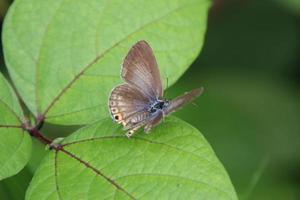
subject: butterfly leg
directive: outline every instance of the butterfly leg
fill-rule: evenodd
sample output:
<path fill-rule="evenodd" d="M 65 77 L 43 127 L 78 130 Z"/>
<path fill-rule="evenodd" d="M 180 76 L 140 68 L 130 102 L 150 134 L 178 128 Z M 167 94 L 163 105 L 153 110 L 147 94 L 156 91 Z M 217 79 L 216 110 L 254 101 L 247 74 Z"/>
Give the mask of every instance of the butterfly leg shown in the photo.
<path fill-rule="evenodd" d="M 162 121 L 163 117 L 163 113 L 162 111 L 158 111 L 159 113 L 152 118 L 151 119 L 148 124 L 144 127 L 144 131 L 146 134 L 150 133 L 151 129 L 156 126 Z"/>
<path fill-rule="evenodd" d="M 139 129 L 143 126 L 148 123 L 151 118 L 147 118 L 143 120 L 138 122 L 139 123 L 137 123 L 133 125 L 132 125 L 128 128 L 129 130 L 126 134 L 127 137 L 129 138 Z"/>

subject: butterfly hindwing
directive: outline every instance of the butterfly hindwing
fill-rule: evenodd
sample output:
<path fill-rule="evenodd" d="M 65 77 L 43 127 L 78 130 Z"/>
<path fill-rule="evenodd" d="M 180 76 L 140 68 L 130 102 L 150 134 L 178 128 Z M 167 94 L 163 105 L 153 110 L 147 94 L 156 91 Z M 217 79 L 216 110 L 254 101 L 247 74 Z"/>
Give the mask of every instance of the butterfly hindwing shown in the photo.
<path fill-rule="evenodd" d="M 136 120 L 138 123 L 138 120 L 142 120 L 144 115 L 146 118 L 146 114 L 145 108 L 146 106 L 149 102 L 148 98 L 143 95 L 142 92 L 133 86 L 129 85 L 130 84 L 125 83 L 114 88 L 111 93 L 109 101 L 109 107 L 111 114 L 113 118 L 116 122 L 121 123 L 126 129 L 130 124 L 132 119 Z"/>

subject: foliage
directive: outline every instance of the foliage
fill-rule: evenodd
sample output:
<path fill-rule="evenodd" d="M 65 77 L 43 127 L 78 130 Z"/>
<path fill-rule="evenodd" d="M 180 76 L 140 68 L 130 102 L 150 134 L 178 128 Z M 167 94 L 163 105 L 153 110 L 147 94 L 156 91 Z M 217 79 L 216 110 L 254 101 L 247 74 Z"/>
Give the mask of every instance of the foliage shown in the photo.
<path fill-rule="evenodd" d="M 189 0 L 141 1 L 133 0 L 126 2 L 119 0 L 107 0 L 75 1 L 59 0 L 55 1 L 45 0 L 16 0 L 10 8 L 4 23 L 3 34 L 4 55 L 9 74 L 20 98 L 32 115 L 24 115 L 16 95 L 3 76 L 0 77 L 0 133 L 1 141 L 0 162 L 3 169 L 0 175 L 1 179 L 14 175 L 26 165 L 30 156 L 31 144 L 31 135 L 49 146 L 47 154 L 34 176 L 26 195 L 26 199 L 93 199 L 97 198 L 136 199 L 166 199 L 170 198 L 185 199 L 236 199 L 235 191 L 226 172 L 209 145 L 198 131 L 186 123 L 176 118 L 169 118 L 149 135 L 139 134 L 130 140 L 124 137 L 122 131 L 108 119 L 107 102 L 109 92 L 120 80 L 119 75 L 120 65 L 130 46 L 140 39 L 148 41 L 153 48 L 158 61 L 163 79 L 168 79 L 171 85 L 184 73 L 201 49 L 206 26 L 207 11 L 211 2 L 207 0 Z M 41 126 L 45 123 L 52 123 L 64 125 L 87 125 L 63 140 L 62 144 L 55 144 L 40 133 Z"/>
<path fill-rule="evenodd" d="M 126 136 L 120 134 L 120 127 L 110 123 L 111 119 L 103 120 L 81 129 L 64 140 L 62 144 L 63 150 L 50 152 L 46 157 L 34 177 L 25 199 L 78 199 L 76 198 L 87 199 L 107 198 L 118 199 L 197 199 L 201 196 L 205 199 L 236 199 L 233 188 L 224 169 L 205 140 L 197 130 L 181 120 L 174 118 L 169 118 L 149 135 L 141 134 L 129 140 Z M 41 193 L 46 188 L 47 192 Z"/>
<path fill-rule="evenodd" d="M 23 114 L 20 106 L 16 96 L 14 92 L 8 83 L 2 75 L 0 75 L 0 114 L 0 150 L 0 180 L 13 175 L 19 172 L 25 165 L 29 159 L 30 155 L 31 147 L 31 140 L 28 134 L 23 131 L 22 126 Z"/>
<path fill-rule="evenodd" d="M 175 1 L 171 0 L 163 2 L 159 0 L 153 1 L 130 1 L 124 7 L 124 1 L 118 0 L 114 1 L 94 0 L 87 3 L 83 1 L 65 1 L 61 0 L 55 1 L 27 0 L 23 1 L 17 1 L 12 5 L 6 18 L 3 33 L 4 52 L 9 73 L 21 97 L 35 117 L 42 116 L 48 122 L 59 124 L 86 124 L 92 121 L 107 117 L 107 97 L 112 88 L 121 81 L 119 76 L 121 63 L 129 48 L 137 41 L 143 39 L 149 42 L 155 52 L 163 79 L 168 78 L 170 84 L 174 83 L 190 65 L 197 55 L 202 44 L 206 24 L 207 10 L 210 3 L 206 0 Z"/>

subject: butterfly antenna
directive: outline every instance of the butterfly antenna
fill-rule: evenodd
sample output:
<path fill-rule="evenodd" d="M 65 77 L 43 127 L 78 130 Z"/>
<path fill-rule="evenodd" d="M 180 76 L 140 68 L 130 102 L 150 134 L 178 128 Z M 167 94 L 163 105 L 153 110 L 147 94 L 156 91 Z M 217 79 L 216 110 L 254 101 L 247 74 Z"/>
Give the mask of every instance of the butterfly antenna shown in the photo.
<path fill-rule="evenodd" d="M 196 109 L 200 109 L 200 107 L 197 103 L 193 102 L 191 104 L 196 107 L 198 108 Z"/>
<path fill-rule="evenodd" d="M 167 92 L 168 86 L 168 77 L 166 77 L 166 81 L 167 85 L 166 90 Z M 166 91 L 164 96 L 166 97 L 167 96 L 166 93 L 167 95 Z"/>
<path fill-rule="evenodd" d="M 167 87 L 165 88 L 168 88 L 168 77 L 166 77 L 167 81 L 166 79 L 167 83 Z"/>

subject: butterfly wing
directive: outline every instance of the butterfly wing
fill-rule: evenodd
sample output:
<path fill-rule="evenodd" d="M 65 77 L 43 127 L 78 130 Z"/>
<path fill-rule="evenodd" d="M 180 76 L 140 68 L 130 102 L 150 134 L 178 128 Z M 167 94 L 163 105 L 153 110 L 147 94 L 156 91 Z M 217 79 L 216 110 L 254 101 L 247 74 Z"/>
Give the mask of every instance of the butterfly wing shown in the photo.
<path fill-rule="evenodd" d="M 194 90 L 176 98 L 170 102 L 166 108 L 155 113 L 149 113 L 149 106 L 152 106 L 158 99 L 162 99 L 163 95 L 163 89 L 159 71 L 155 57 L 151 48 L 146 41 L 139 41 L 130 49 L 127 56 L 125 57 L 122 69 L 121 75 L 126 83 L 115 87 L 111 93 L 109 100 L 109 108 L 112 116 L 115 121 L 122 124 L 125 129 L 129 130 L 126 135 L 130 138 L 135 131 L 144 126 L 145 126 L 145 132 L 149 132 L 151 128 L 160 123 L 164 115 L 168 115 L 191 101 L 202 93 L 202 88 Z"/>
<path fill-rule="evenodd" d="M 163 94 L 163 90 L 159 71 L 156 59 L 151 48 L 146 41 L 139 41 L 130 49 L 127 56 L 125 57 L 122 69 L 121 75 L 124 80 L 128 83 L 138 88 L 142 91 L 144 95 L 151 99 L 162 98 Z"/>
<path fill-rule="evenodd" d="M 111 93 L 109 100 L 109 107 L 112 117 L 117 123 L 121 123 L 125 129 L 128 129 L 149 117 L 150 114 L 146 108 L 149 103 L 149 99 L 137 88 L 129 84 L 125 83 L 114 88 Z"/>
<path fill-rule="evenodd" d="M 201 95 L 203 91 L 203 87 L 200 88 L 196 89 L 195 89 L 180 96 L 170 101 L 168 106 L 164 109 L 164 115 L 166 116 L 174 112 L 185 105 L 189 103 L 197 97 Z"/>

